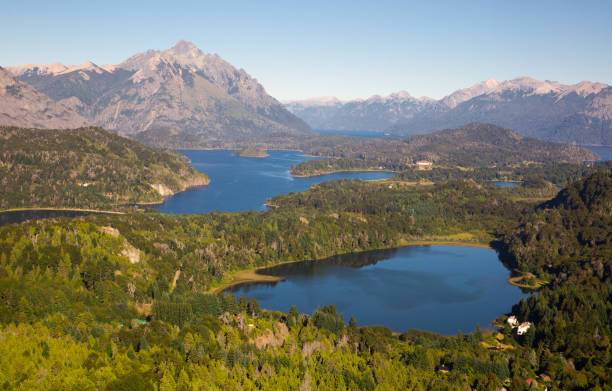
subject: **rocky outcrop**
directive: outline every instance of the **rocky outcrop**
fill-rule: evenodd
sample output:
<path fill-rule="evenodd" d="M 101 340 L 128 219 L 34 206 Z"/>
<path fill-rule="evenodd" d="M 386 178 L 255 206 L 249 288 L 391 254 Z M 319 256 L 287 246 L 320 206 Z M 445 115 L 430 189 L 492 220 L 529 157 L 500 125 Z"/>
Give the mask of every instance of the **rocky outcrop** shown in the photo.
<path fill-rule="evenodd" d="M 54 101 L 44 94 L 36 90 L 28 84 L 16 80 L 10 72 L 0 67 L 0 125 L 33 128 L 55 129 L 60 128 L 74 128 L 84 126 L 88 124 L 88 120 L 82 117 L 69 107 L 59 102 Z"/>

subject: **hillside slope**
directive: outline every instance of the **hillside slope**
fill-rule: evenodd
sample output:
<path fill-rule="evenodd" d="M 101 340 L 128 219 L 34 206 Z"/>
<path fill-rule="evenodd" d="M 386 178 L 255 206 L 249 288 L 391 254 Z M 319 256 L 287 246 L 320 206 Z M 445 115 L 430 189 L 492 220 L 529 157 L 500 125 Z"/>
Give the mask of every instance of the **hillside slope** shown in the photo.
<path fill-rule="evenodd" d="M 532 215 L 524 217 L 520 225 L 513 231 L 507 234 L 506 242 L 516 260 L 518 267 L 538 274 L 548 272 L 558 274 L 564 272 L 565 278 L 574 279 L 587 272 L 610 275 L 612 268 L 612 170 L 604 170 L 579 181 L 572 183 L 560 191 L 554 199 L 545 203 Z"/>
<path fill-rule="evenodd" d="M 85 207 L 89 208 L 108 207 L 117 204 L 159 202 L 165 197 L 188 188 L 208 184 L 207 176 L 187 166 L 180 155 L 155 151 L 138 143 L 96 127 L 62 130 L 46 130 L 11 127 L 0 127 L 0 209 L 31 207 Z"/>
<path fill-rule="evenodd" d="M 484 166 L 530 162 L 548 163 L 555 162 L 565 162 L 581 164 L 585 161 L 595 160 L 599 158 L 597 154 L 582 147 L 566 144 L 547 142 L 523 136 L 511 130 L 490 124 L 472 123 L 456 129 L 448 129 L 424 135 L 419 135 L 404 139 L 390 138 L 373 139 L 345 136 L 331 136 L 314 139 L 303 146 L 304 151 L 326 157 L 357 158 L 405 164 L 411 164 L 420 159 L 427 159 L 436 164 L 444 164 L 470 166 Z"/>

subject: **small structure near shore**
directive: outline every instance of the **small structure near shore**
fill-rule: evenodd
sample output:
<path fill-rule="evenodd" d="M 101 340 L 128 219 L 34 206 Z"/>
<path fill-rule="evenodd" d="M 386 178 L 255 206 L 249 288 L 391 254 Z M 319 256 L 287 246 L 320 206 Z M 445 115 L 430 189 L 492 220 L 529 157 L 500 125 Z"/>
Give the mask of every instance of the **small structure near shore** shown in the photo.
<path fill-rule="evenodd" d="M 517 335 L 524 335 L 529 330 L 531 326 L 531 322 L 527 322 L 519 323 L 519 322 L 516 316 L 512 315 L 513 316 L 508 317 L 506 321 L 511 327 L 514 331 L 515 328 L 516 330 Z"/>
<path fill-rule="evenodd" d="M 524 335 L 529 330 L 531 326 L 531 322 L 523 322 L 525 323 L 521 323 L 517 328 L 517 335 Z"/>
<path fill-rule="evenodd" d="M 431 170 L 432 168 L 433 162 L 426 160 L 418 160 L 416 163 L 416 165 L 418 170 Z"/>
<path fill-rule="evenodd" d="M 516 318 L 517 317 L 513 315 L 509 317 L 508 318 L 506 322 L 513 328 L 517 327 L 519 324 L 518 319 Z"/>

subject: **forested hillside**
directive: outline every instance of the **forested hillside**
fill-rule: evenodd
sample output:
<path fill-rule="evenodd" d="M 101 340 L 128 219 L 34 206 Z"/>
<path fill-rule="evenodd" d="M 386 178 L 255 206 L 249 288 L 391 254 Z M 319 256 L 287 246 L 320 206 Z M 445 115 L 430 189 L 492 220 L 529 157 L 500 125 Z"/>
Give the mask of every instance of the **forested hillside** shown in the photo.
<path fill-rule="evenodd" d="M 135 142 L 95 127 L 67 130 L 46 130 L 9 127 L 0 127 L 0 209 L 32 207 L 58 207 L 105 208 L 120 204 L 159 202 L 165 197 L 190 187 L 208 184 L 207 176 L 186 165 L 186 158 L 172 152 L 159 152 Z"/>
<path fill-rule="evenodd" d="M 524 343 L 534 348 L 541 366 L 551 375 L 561 378 L 578 389 L 594 389 L 593 378 L 605 379 L 609 387 L 611 357 L 612 281 L 612 171 L 606 170 L 569 185 L 552 200 L 544 204 L 532 213 L 521 219 L 521 223 L 514 229 L 507 231 L 504 236 L 504 243 L 515 266 L 521 270 L 552 281 L 537 294 L 520 302 L 512 309 L 520 321 L 530 321 L 536 326 Z"/>
<path fill-rule="evenodd" d="M 268 212 L 219 213 L 197 216 L 169 216 L 154 214 L 104 215 L 43 220 L 0 228 L 0 365 L 0 384 L 9 389 L 279 389 L 458 389 L 525 389 L 537 379 L 540 389 L 605 389 L 609 387 L 610 365 L 610 228 L 610 174 L 609 170 L 567 187 L 555 200 L 540 206 L 532 201 L 514 201 L 514 193 L 529 194 L 538 184 L 528 188 L 501 189 L 464 179 L 434 186 L 398 186 L 352 181 L 326 182 L 304 193 L 276 197 L 269 202 L 276 208 Z M 385 327 L 361 327 L 345 319 L 330 305 L 309 314 L 299 314 L 299 309 L 289 308 L 285 314 L 261 310 L 256 301 L 228 294 L 210 295 L 207 290 L 229 280 L 232 271 L 291 260 L 312 259 L 345 252 L 388 247 L 425 240 L 480 243 L 491 241 L 505 244 L 505 263 L 550 281 L 538 295 L 518 304 L 513 311 L 521 321 L 530 320 L 534 327 L 525 336 L 517 336 L 507 327 L 496 334 L 478 330 L 469 336 L 446 337 L 412 330 L 395 336 Z M 577 239 L 552 248 L 544 235 L 530 234 L 534 227 L 549 227 L 538 230 Z M 559 223 L 545 221 L 545 217 L 563 216 Z"/>
<path fill-rule="evenodd" d="M 497 168 L 502 171 L 512 168 L 557 164 L 568 164 L 581 165 L 586 161 L 599 160 L 598 155 L 582 147 L 572 145 L 546 142 L 522 136 L 511 130 L 489 124 L 474 123 L 455 129 L 451 129 L 405 139 L 383 138 L 369 139 L 345 136 L 328 136 L 303 142 L 302 149 L 312 154 L 330 159 L 308 161 L 291 168 L 293 174 L 300 176 L 307 176 L 343 170 L 380 169 L 399 171 L 413 168 L 418 160 L 431 161 L 436 167 L 451 168 L 461 167 L 480 168 Z"/>

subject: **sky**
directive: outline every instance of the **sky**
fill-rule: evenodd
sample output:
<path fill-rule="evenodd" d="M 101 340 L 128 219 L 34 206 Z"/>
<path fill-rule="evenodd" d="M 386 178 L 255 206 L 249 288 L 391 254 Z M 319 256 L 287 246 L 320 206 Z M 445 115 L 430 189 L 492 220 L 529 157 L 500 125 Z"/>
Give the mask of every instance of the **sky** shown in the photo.
<path fill-rule="evenodd" d="M 97 64 L 117 64 L 134 54 L 151 49 L 167 49 L 182 39 L 190 41 L 207 53 L 216 53 L 238 68 L 243 68 L 260 82 L 269 94 L 281 100 L 334 96 L 344 99 L 366 98 L 376 94 L 384 96 L 403 89 L 415 97 L 426 96 L 438 99 L 456 90 L 490 78 L 505 80 L 523 76 L 572 84 L 584 80 L 612 83 L 612 1 L 550 1 L 544 0 L 516 1 L 370 1 L 213 1 L 50 1 L 23 0 L 6 2 L 1 6 L 0 41 L 0 67 L 32 63 L 45 64 L 56 62 L 76 65 L 90 60 Z"/>

